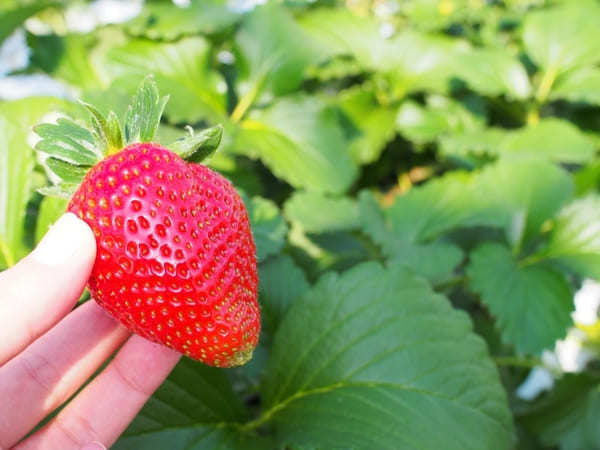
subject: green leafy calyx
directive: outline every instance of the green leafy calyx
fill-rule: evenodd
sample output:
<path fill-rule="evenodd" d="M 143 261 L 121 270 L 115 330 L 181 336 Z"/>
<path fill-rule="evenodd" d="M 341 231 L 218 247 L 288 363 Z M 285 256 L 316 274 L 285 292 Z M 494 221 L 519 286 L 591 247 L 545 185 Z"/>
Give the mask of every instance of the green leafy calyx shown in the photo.
<path fill-rule="evenodd" d="M 132 98 L 122 124 L 117 115 L 111 110 L 105 117 L 94 105 L 79 101 L 89 114 L 89 127 L 66 118 L 60 118 L 54 123 L 42 123 L 33 128 L 41 139 L 34 145 L 42 164 L 48 173 L 53 186 L 41 188 L 38 192 L 47 195 L 69 198 L 83 179 L 88 170 L 104 158 L 119 152 L 128 145 L 140 142 L 152 142 L 158 129 L 168 96 L 160 97 L 157 86 L 152 75 L 148 75 L 141 83 Z M 223 128 L 219 125 L 195 134 L 192 129 L 188 135 L 174 142 L 168 148 L 190 162 L 200 163 L 215 152 L 221 140 Z"/>

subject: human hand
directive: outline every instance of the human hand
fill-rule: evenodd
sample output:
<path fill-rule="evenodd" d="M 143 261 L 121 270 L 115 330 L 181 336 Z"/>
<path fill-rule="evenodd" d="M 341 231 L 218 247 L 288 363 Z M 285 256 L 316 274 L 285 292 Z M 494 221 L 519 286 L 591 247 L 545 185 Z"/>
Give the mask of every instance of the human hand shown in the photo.
<path fill-rule="evenodd" d="M 95 239 L 89 227 L 70 212 L 61 218 L 32 253 L 10 269 L 0 274 L 0 450 L 13 447 L 17 449 L 100 449 L 113 443 L 176 364 L 180 355 L 166 347 L 152 343 L 136 335 L 131 336 L 127 330 L 91 300 L 72 311 L 84 287 L 93 265 L 95 256 Z M 101 373 L 69 402 L 59 414 L 37 432 L 22 440 L 41 420 L 72 396 L 111 354 L 124 343 L 122 347 Z"/>

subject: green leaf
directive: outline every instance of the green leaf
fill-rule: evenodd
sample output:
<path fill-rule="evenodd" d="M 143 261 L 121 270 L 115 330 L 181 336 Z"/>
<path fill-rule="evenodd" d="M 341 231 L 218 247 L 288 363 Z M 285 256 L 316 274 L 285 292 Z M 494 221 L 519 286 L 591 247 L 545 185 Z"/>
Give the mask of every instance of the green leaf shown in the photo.
<path fill-rule="evenodd" d="M 583 163 L 592 160 L 595 154 L 595 144 L 579 129 L 570 122 L 554 118 L 547 118 L 539 121 L 539 123 L 514 130 L 509 130 L 497 128 L 490 128 L 478 130 L 466 130 L 460 133 L 443 136 L 441 140 L 441 147 L 443 152 L 448 155 L 483 154 L 496 155 L 501 158 L 535 158 L 552 161 L 574 163 Z"/>
<path fill-rule="evenodd" d="M 128 32 L 133 35 L 146 37 L 155 40 L 164 40 L 173 41 L 184 36 L 197 34 L 212 35 L 225 32 L 239 20 L 240 14 L 233 11 L 221 0 L 195 0 L 185 7 L 174 7 L 170 2 L 146 2 L 142 11 L 139 15 L 124 25 Z"/>
<path fill-rule="evenodd" d="M 412 31 L 405 31 L 396 35 L 390 39 L 383 38 L 380 32 L 380 23 L 371 16 L 360 16 L 352 13 L 346 8 L 314 8 L 300 17 L 299 22 L 302 28 L 326 50 L 330 56 L 343 55 L 352 55 L 364 69 L 396 72 L 397 79 L 403 86 L 403 92 L 428 86 L 434 86 L 442 91 L 447 89 L 448 75 L 437 70 L 452 60 L 452 54 L 460 45 L 459 41 L 446 38 L 430 36 Z"/>
<path fill-rule="evenodd" d="M 30 184 L 30 178 L 34 165 L 34 158 L 19 134 L 19 128 L 2 115 L 0 119 L 0 156 L 2 163 L 0 167 L 0 180 L 2 188 L 0 192 L 0 267 L 12 266 L 17 260 L 17 253 L 22 249 L 23 225 Z M 15 148 L 22 150 L 15 152 Z"/>
<path fill-rule="evenodd" d="M 232 115 L 235 121 L 241 119 L 244 112 L 264 92 L 269 92 L 275 95 L 282 95 L 297 89 L 304 77 L 309 64 L 317 62 L 321 57 L 318 49 L 308 36 L 295 24 L 290 14 L 284 8 L 272 2 L 265 5 L 258 6 L 249 14 L 245 17 L 235 37 L 238 53 L 237 65 L 240 72 L 240 103 Z M 297 44 L 302 41 L 302 45 Z"/>
<path fill-rule="evenodd" d="M 573 184 L 568 173 L 549 163 L 535 160 L 524 160 L 512 162 L 500 162 L 489 166 L 482 170 L 469 173 L 453 172 L 433 180 L 420 187 L 411 189 L 406 195 L 398 197 L 388 212 L 390 222 L 395 234 L 420 242 L 428 242 L 448 232 L 459 228 L 479 226 L 497 227 L 503 228 L 509 236 L 513 228 L 523 220 L 523 237 L 538 233 L 544 221 L 554 216 L 569 199 L 573 191 Z"/>
<path fill-rule="evenodd" d="M 259 263 L 269 256 L 278 253 L 281 249 L 284 243 L 287 232 L 287 226 L 276 204 L 270 200 L 257 196 L 250 198 L 242 192 L 241 194 L 247 209 L 251 225 L 252 232 L 257 249 L 257 259 Z"/>
<path fill-rule="evenodd" d="M 492 449 L 512 449 L 512 426 L 504 392 L 483 341 L 472 332 L 471 324 L 466 315 L 453 310 L 445 298 L 433 293 L 427 284 L 402 268 L 384 269 L 373 262 L 353 268 L 342 276 L 328 274 L 298 302 L 293 305 L 280 327 L 274 345 L 264 392 L 265 413 L 262 420 L 274 425 L 281 445 L 311 446 L 315 444 L 324 447 L 395 449 L 399 448 Z"/>
<path fill-rule="evenodd" d="M 370 17 L 359 17 L 345 8 L 330 8 L 325 7 L 312 9 L 299 17 L 298 22 L 307 35 L 319 43 L 331 56 L 340 55 L 351 55 L 365 68 L 373 68 L 381 66 L 388 55 L 392 54 L 393 45 L 381 37 L 377 22 Z"/>
<path fill-rule="evenodd" d="M 90 168 L 89 166 L 76 166 L 62 160 L 53 157 L 49 157 L 43 161 L 43 165 L 56 176 L 59 178 L 60 182 L 63 182 L 73 184 L 80 184 L 85 175 Z"/>
<path fill-rule="evenodd" d="M 91 166 L 98 162 L 100 157 L 94 146 L 94 138 L 88 130 L 71 120 L 59 118 L 56 124 L 44 123 L 38 125 L 33 129 L 42 139 L 35 145 L 35 149 L 50 156 L 75 165 L 87 166 Z"/>
<path fill-rule="evenodd" d="M 571 71 L 557 79 L 549 97 L 552 100 L 564 99 L 573 102 L 580 102 L 592 105 L 600 105 L 600 68 L 586 66 Z"/>
<path fill-rule="evenodd" d="M 27 142 L 27 134 L 33 125 L 37 123 L 48 111 L 66 109 L 66 103 L 57 99 L 32 97 L 23 100 L 0 103 L 0 267 L 5 267 L 13 264 L 26 254 L 28 250 L 24 242 L 24 228 L 26 209 L 33 187 L 32 179 L 35 162 L 34 152 Z"/>
<path fill-rule="evenodd" d="M 384 256 L 390 260 L 392 264 L 401 264 L 409 267 L 417 273 L 434 282 L 443 282 L 450 276 L 463 257 L 462 251 L 455 245 L 442 239 L 427 241 L 419 237 L 419 225 L 418 220 L 413 220 L 421 213 L 424 203 L 415 210 L 412 203 L 399 201 L 389 210 L 384 212 L 370 192 L 362 191 L 359 197 L 358 207 L 362 230 L 367 235 L 378 245 Z M 408 218 L 406 222 L 403 218 L 405 213 Z"/>
<path fill-rule="evenodd" d="M 371 16 L 363 17 L 341 8 L 316 8 L 301 17 L 299 21 L 302 27 L 332 55 L 352 55 L 366 69 L 390 73 L 390 80 L 398 94 L 423 89 L 429 89 L 444 93 L 450 91 L 457 78 L 463 80 L 473 89 L 487 95 L 506 95 L 513 98 L 526 98 L 530 93 L 530 84 L 524 67 L 514 56 L 501 49 L 476 49 L 464 41 L 421 33 L 410 30 L 403 31 L 388 39 L 383 38 L 380 32 L 380 23 Z"/>
<path fill-rule="evenodd" d="M 329 197 L 315 192 L 297 191 L 286 201 L 284 208 L 285 215 L 288 219 L 301 225 L 303 230 L 308 233 L 321 233 L 356 229 L 359 224 L 359 220 L 358 209 L 355 201 L 347 197 Z"/>
<path fill-rule="evenodd" d="M 303 271 L 294 262 L 289 256 L 284 255 L 268 259 L 259 265 L 259 300 L 264 322 L 268 331 L 274 333 L 290 307 L 294 301 L 306 292 L 310 287 Z"/>
<path fill-rule="evenodd" d="M 556 385 L 549 395 L 542 398 L 533 405 L 519 420 L 539 436 L 542 443 L 549 446 L 559 446 L 561 450 L 588 450 L 600 448 L 600 433 L 597 425 L 600 418 L 600 392 L 597 378 L 584 374 L 574 375 L 568 374 L 558 381 Z"/>
<path fill-rule="evenodd" d="M 361 164 L 367 164 L 376 161 L 387 144 L 395 135 L 394 123 L 398 106 L 383 105 L 377 100 L 373 88 L 363 85 L 343 91 L 336 96 L 336 103 L 340 110 L 343 118 L 342 122 L 346 136 L 350 142 L 349 150 L 355 161 Z"/>
<path fill-rule="evenodd" d="M 456 136 L 466 132 L 482 129 L 485 125 L 485 110 L 483 105 L 474 98 L 468 98 L 461 102 L 437 95 L 427 97 L 426 108 L 411 100 L 405 101 L 400 108 L 396 120 L 396 125 L 399 131 L 412 141 L 422 144 L 434 141 L 444 135 Z"/>
<path fill-rule="evenodd" d="M 456 52 L 450 67 L 446 70 L 455 72 L 456 76 L 464 80 L 470 88 L 482 94 L 491 96 L 506 95 L 510 98 L 517 99 L 525 99 L 531 94 L 531 87 L 526 70 L 517 58 L 508 53 L 503 49 L 469 49 L 469 50 Z"/>
<path fill-rule="evenodd" d="M 157 86 L 152 77 L 148 76 L 141 83 L 128 108 L 125 118 L 125 142 L 128 144 L 136 142 L 151 142 L 153 139 L 159 124 L 164 109 L 169 97 L 167 96 L 160 98 Z"/>
<path fill-rule="evenodd" d="M 467 271 L 472 289 L 481 295 L 482 300 L 496 318 L 496 323 L 502 334 L 503 340 L 514 347 L 518 354 L 539 354 L 545 349 L 552 349 L 556 340 L 564 337 L 568 326 L 572 324 L 570 314 L 573 308 L 572 293 L 568 283 L 561 273 L 549 267 L 541 265 L 529 265 L 521 264 L 513 258 L 508 248 L 496 243 L 484 243 L 470 254 L 470 263 Z"/>
<path fill-rule="evenodd" d="M 348 188 L 357 175 L 357 169 L 349 153 L 339 122 L 335 113 L 316 98 L 303 97 L 281 98 L 267 109 L 255 111 L 253 115 L 242 123 L 242 128 L 234 145 L 234 151 L 260 158 L 271 170 L 274 174 L 297 188 L 304 188 L 319 192 L 342 193 Z"/>
<path fill-rule="evenodd" d="M 529 56 L 546 74 L 547 83 L 551 84 L 556 75 L 581 65 L 593 65 L 600 61 L 600 29 L 596 25 L 600 20 L 600 7 L 597 2 L 587 1 L 585 2 L 566 2 L 562 5 L 534 12 L 527 14 L 523 26 L 523 40 L 526 52 Z"/>
<path fill-rule="evenodd" d="M 168 145 L 168 148 L 189 162 L 199 163 L 202 162 L 214 154 L 220 144 L 223 133 L 223 125 L 217 125 L 217 126 L 206 129 L 197 134 L 191 134 Z"/>
<path fill-rule="evenodd" d="M 116 114 L 112 111 L 110 111 L 107 117 L 106 122 L 106 127 L 105 131 L 108 145 L 108 152 L 112 152 L 117 151 L 123 148 L 124 146 L 120 122 Z"/>
<path fill-rule="evenodd" d="M 501 151 L 502 145 L 510 131 L 500 128 L 488 127 L 480 129 L 466 130 L 461 132 L 444 134 L 439 137 L 439 146 L 441 153 L 447 156 L 462 157 L 469 155 L 496 155 L 502 158 L 503 154 Z M 535 156 L 539 156 L 538 152 Z M 508 156 L 512 155 L 509 152 Z"/>
<path fill-rule="evenodd" d="M 70 199 L 71 197 L 76 191 L 80 184 L 74 183 L 66 183 L 62 182 L 62 183 L 55 185 L 49 186 L 45 186 L 37 189 L 37 192 L 45 196 L 66 200 Z"/>
<path fill-rule="evenodd" d="M 103 84 L 100 76 L 92 62 L 91 56 L 97 43 L 97 36 L 90 34 L 69 34 L 65 36 L 51 35 L 29 35 L 28 42 L 33 51 L 31 58 L 32 67 L 39 69 L 55 78 L 62 80 L 80 89 L 87 89 L 100 88 Z"/>
<path fill-rule="evenodd" d="M 596 194 L 591 194 L 568 205 L 562 210 L 558 216 L 547 247 L 541 250 L 540 257 L 556 259 L 584 277 L 600 278 L 600 197 Z"/>
<path fill-rule="evenodd" d="M 534 157 L 563 162 L 580 163 L 590 161 L 595 155 L 595 144 L 583 134 L 579 129 L 569 122 L 558 119 L 549 118 L 540 121 L 537 125 L 528 127 L 509 133 L 503 142 L 499 151 L 503 157 Z"/>
<path fill-rule="evenodd" d="M 107 120 L 104 116 L 96 107 L 88 103 L 80 101 L 80 103 L 90 114 L 93 130 L 94 137 L 100 150 L 103 155 L 112 154 L 124 147 L 120 123 L 116 114 L 112 111 L 110 111 Z"/>
<path fill-rule="evenodd" d="M 211 66 L 212 56 L 211 48 L 207 41 L 199 36 L 182 39 L 174 43 L 155 42 L 142 39 L 134 39 L 123 45 L 111 48 L 101 60 L 101 67 L 120 88 L 133 93 L 140 79 L 152 73 L 159 90 L 170 95 L 169 102 L 165 109 L 165 114 L 171 122 L 182 122 L 193 123 L 203 120 L 221 122 L 225 114 L 225 85 L 221 76 L 217 74 Z"/>
<path fill-rule="evenodd" d="M 242 449 L 251 448 L 259 443 L 261 439 L 240 433 L 238 424 L 245 420 L 247 414 L 239 399 L 234 394 L 224 372 L 214 368 L 210 368 L 188 358 L 183 358 L 166 380 L 149 400 L 135 419 L 112 448 L 121 450 L 127 449 L 146 450 L 168 447 L 173 450 L 183 450 L 191 447 L 199 449 Z"/>
<path fill-rule="evenodd" d="M 68 203 L 67 199 L 56 197 L 48 197 L 43 198 L 42 202 L 41 202 L 36 224 L 35 235 L 35 242 L 38 243 L 43 237 L 54 223 L 64 214 Z"/>
<path fill-rule="evenodd" d="M 53 1 L 42 1 L 35 2 L 27 5 L 18 6 L 12 9 L 0 12 L 0 44 L 28 18 L 49 7 L 56 6 L 59 4 Z"/>
<path fill-rule="evenodd" d="M 402 14 L 407 17 L 411 25 L 425 30 L 441 30 L 446 29 L 457 23 L 465 24 L 467 26 L 474 22 L 484 21 L 486 14 L 491 14 L 491 8 L 486 7 L 486 3 L 482 2 L 466 0 L 454 0 L 448 3 L 440 2 L 437 0 L 412 0 L 402 5 Z"/>

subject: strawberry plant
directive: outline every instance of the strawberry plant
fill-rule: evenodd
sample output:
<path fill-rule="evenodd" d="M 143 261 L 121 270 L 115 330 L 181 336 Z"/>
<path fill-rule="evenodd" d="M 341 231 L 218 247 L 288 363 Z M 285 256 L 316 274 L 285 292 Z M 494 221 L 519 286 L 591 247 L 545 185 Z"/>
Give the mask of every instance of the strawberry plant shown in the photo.
<path fill-rule="evenodd" d="M 598 386 L 600 277 L 600 30 L 600 2 L 560 0 L 252 1 L 215 0 L 182 2 L 147 0 L 125 18 L 96 14 L 102 2 L 9 0 L 0 5 L 0 233 L 0 269 L 9 268 L 29 252 L 66 209 L 85 219 L 96 234 L 98 253 L 88 290 L 92 297 L 136 333 L 187 354 L 115 444 L 116 449 L 195 448 L 518 449 L 600 449 Z"/>

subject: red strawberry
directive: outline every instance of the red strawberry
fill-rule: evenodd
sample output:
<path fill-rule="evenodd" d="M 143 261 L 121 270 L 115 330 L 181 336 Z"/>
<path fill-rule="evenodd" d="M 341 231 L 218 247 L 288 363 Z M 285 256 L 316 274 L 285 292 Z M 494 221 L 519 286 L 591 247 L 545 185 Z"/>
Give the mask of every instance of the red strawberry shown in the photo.
<path fill-rule="evenodd" d="M 257 280 L 256 252 L 247 213 L 241 198 L 228 180 L 204 166 L 187 162 L 175 153 L 153 143 L 134 143 L 100 161 L 87 172 L 68 205 L 68 209 L 86 221 L 94 232 L 97 242 L 97 256 L 88 286 L 93 298 L 111 314 L 134 332 L 146 338 L 163 344 L 210 365 L 221 367 L 230 367 L 242 364 L 249 360 L 257 343 L 260 329 L 260 312 L 257 300 Z"/>

